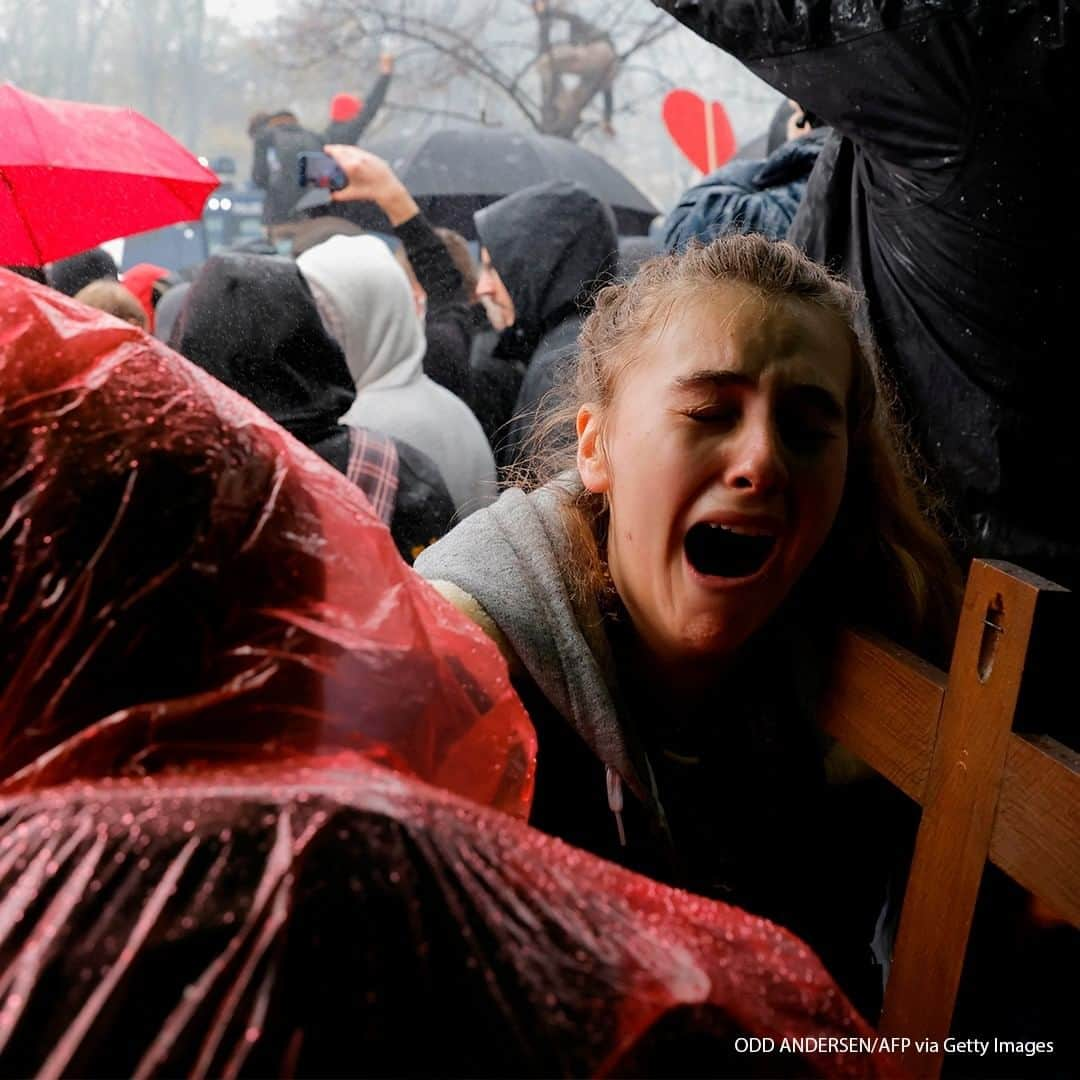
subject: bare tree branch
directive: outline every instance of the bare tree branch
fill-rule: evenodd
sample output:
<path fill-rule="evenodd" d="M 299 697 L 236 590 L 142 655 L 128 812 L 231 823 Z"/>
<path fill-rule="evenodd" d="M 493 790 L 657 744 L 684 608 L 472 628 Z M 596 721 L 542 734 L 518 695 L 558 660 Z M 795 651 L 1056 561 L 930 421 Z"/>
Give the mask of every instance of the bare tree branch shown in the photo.
<path fill-rule="evenodd" d="M 491 49 L 482 50 L 463 33 L 449 26 L 435 24 L 419 15 L 390 15 L 372 5 L 356 5 L 357 12 L 365 12 L 379 20 L 385 32 L 423 43 L 433 50 L 452 59 L 470 70 L 479 77 L 493 84 L 509 98 L 532 126 L 539 127 L 535 106 L 529 98 L 519 90 L 518 84 L 490 59 Z"/>
<path fill-rule="evenodd" d="M 675 29 L 677 24 L 662 12 L 647 26 L 643 30 L 636 42 L 629 48 L 620 54 L 620 59 L 624 60 L 636 52 L 648 47 Z"/>
<path fill-rule="evenodd" d="M 533 0 L 473 0 L 467 5 L 450 0 L 295 0 L 281 20 L 276 42 L 284 58 L 300 69 L 350 58 L 372 61 L 377 50 L 389 48 L 416 64 L 426 57 L 423 84 L 428 91 L 439 84 L 453 95 L 453 84 L 470 82 L 493 92 L 536 130 L 577 138 L 595 126 L 589 114 L 603 96 L 607 108 L 613 103 L 612 89 L 621 74 L 634 69 L 625 61 L 644 52 L 677 27 L 675 20 L 635 0 L 549 0 L 546 12 L 537 12 Z M 612 71 L 575 65 L 596 64 L 596 45 L 608 41 L 616 64 Z M 466 117 L 461 108 L 434 109 L 425 102 L 410 102 L 431 109 L 430 115 Z M 623 109 L 621 97 L 615 111 Z"/>
<path fill-rule="evenodd" d="M 383 108 L 389 111 L 410 112 L 436 116 L 441 116 L 465 121 L 487 127 L 496 127 L 501 125 L 494 124 L 481 117 L 477 117 L 453 110 L 441 108 L 433 108 L 424 106 L 395 103 L 388 101 L 384 103 Z"/>

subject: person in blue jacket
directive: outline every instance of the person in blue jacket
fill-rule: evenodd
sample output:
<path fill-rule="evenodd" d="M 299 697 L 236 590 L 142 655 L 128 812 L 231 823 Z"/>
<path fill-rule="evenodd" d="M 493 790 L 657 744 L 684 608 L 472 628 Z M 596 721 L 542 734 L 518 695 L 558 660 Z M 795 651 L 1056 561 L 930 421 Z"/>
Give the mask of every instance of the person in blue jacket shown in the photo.
<path fill-rule="evenodd" d="M 765 158 L 735 159 L 711 173 L 683 194 L 664 222 L 663 239 L 665 250 L 682 251 L 693 239 L 705 243 L 727 232 L 756 232 L 777 240 L 785 238 L 806 189 L 807 182 L 828 133 L 828 128 L 816 126 L 813 118 L 796 106 L 787 123 L 787 139 Z"/>

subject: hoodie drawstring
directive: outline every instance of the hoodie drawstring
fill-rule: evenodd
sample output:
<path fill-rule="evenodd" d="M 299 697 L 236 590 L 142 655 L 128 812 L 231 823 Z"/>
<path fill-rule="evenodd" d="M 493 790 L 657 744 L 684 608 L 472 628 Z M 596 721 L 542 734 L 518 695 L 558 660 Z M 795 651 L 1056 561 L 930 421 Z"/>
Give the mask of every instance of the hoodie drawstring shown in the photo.
<path fill-rule="evenodd" d="M 616 820 L 620 845 L 625 848 L 627 843 L 622 814 L 624 802 L 622 783 L 622 778 L 612 766 L 608 765 L 606 769 L 606 777 L 608 804 Z"/>

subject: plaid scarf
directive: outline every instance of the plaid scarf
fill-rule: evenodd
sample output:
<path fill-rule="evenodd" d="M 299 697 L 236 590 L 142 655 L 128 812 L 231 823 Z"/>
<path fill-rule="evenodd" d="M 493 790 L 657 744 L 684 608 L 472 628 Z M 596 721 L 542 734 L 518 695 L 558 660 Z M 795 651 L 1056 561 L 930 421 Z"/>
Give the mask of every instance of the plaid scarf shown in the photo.
<path fill-rule="evenodd" d="M 389 525 L 395 508 L 399 479 L 399 461 L 397 449 L 391 438 L 367 429 L 350 428 L 350 451 L 346 471 L 347 478 L 357 485 L 367 496 L 380 520 Z"/>

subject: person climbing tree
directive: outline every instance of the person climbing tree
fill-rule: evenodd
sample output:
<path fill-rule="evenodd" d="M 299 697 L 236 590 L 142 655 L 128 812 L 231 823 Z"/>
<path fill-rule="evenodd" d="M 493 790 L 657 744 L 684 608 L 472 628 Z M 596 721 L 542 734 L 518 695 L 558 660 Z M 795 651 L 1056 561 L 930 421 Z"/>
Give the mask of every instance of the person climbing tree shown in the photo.
<path fill-rule="evenodd" d="M 542 125 L 545 133 L 571 138 L 581 122 L 581 113 L 598 92 L 603 94 L 603 131 L 612 136 L 613 87 L 619 61 L 611 36 L 562 4 L 534 0 L 534 10 L 538 18 L 540 35 L 538 67 L 542 91 Z M 551 40 L 553 25 L 557 21 L 566 22 L 570 34 L 566 41 L 553 44 Z M 569 85 L 563 80 L 566 75 L 578 76 L 576 85 Z"/>

